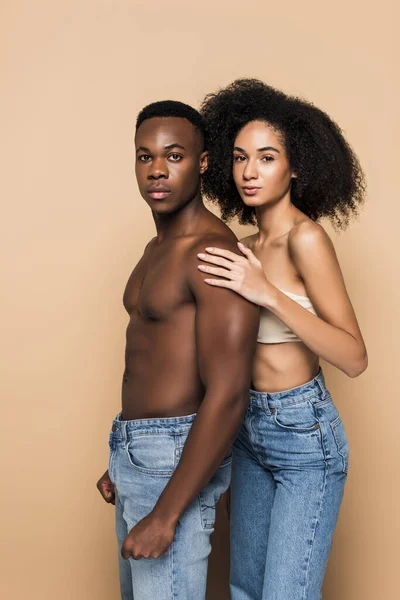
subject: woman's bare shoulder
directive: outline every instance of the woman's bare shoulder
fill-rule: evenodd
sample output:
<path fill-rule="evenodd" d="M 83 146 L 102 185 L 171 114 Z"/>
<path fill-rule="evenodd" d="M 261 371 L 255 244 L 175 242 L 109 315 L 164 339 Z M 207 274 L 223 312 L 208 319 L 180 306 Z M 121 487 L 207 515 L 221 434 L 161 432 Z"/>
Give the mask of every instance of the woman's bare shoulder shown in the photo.
<path fill-rule="evenodd" d="M 288 239 L 289 248 L 295 251 L 297 250 L 306 249 L 311 250 L 321 246 L 322 245 L 331 245 L 331 240 L 324 228 L 320 224 L 315 222 L 310 219 L 306 219 L 295 225 L 290 231 Z"/>

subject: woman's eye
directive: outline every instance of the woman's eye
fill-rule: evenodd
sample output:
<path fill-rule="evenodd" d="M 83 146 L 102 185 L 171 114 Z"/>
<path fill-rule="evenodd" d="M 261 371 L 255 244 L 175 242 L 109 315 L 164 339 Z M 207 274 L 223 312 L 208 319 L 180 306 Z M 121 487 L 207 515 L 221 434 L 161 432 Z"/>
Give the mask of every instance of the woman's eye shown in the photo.
<path fill-rule="evenodd" d="M 274 160 L 275 159 L 271 156 L 263 156 L 261 160 L 265 162 L 270 162 Z"/>
<path fill-rule="evenodd" d="M 234 162 L 243 162 L 245 159 L 245 157 L 240 155 L 236 155 L 235 157 L 234 155 Z"/>
<path fill-rule="evenodd" d="M 177 162 L 181 160 L 182 158 L 182 156 L 174 153 L 174 154 L 169 155 L 169 160 L 170 158 L 173 162 Z"/>

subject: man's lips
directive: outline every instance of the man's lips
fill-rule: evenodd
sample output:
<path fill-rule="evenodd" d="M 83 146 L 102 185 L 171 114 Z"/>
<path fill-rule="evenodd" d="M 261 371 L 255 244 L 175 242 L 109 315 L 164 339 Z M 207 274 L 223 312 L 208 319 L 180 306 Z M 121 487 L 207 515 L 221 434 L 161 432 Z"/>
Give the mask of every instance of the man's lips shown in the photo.
<path fill-rule="evenodd" d="M 245 194 L 245 195 L 252 196 L 256 195 L 259 190 L 261 189 L 260 187 L 252 186 L 244 186 L 242 188 Z"/>
<path fill-rule="evenodd" d="M 168 196 L 171 192 L 172 191 L 168 188 L 164 186 L 150 186 L 147 190 L 152 199 L 159 200 L 161 200 Z"/>

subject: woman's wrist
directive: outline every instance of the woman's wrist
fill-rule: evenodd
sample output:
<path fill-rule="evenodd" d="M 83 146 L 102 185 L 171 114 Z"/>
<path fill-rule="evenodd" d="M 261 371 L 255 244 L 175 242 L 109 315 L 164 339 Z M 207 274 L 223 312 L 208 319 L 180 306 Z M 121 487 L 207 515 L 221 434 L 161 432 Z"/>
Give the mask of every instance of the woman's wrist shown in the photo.
<path fill-rule="evenodd" d="M 262 294 L 262 302 L 260 306 L 274 312 L 274 310 L 278 308 L 281 292 L 276 287 L 266 280 L 264 290 Z"/>

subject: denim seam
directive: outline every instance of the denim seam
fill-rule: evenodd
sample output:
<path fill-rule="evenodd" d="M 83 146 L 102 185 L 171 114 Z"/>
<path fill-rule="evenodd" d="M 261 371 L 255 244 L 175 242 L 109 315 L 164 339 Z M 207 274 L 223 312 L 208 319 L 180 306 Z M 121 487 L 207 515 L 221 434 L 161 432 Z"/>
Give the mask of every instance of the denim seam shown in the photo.
<path fill-rule="evenodd" d="M 209 520 L 203 515 L 205 514 L 207 509 L 211 509 L 215 510 L 215 505 L 213 506 L 207 505 L 204 499 L 203 498 L 203 493 L 201 492 L 198 497 L 200 510 L 201 522 L 202 528 L 205 530 L 209 530 L 213 528 L 215 524 L 215 519 L 214 522 Z"/>
<path fill-rule="evenodd" d="M 259 418 L 255 415 L 251 415 L 251 418 L 247 419 L 246 428 L 248 432 L 246 430 L 246 435 L 248 438 L 252 448 L 255 448 L 252 440 L 256 440 L 258 436 L 257 435 L 254 427 L 253 422 Z M 254 451 L 256 456 L 257 461 L 265 470 L 265 466 L 259 456 L 257 451 Z M 264 406 L 262 409 L 264 413 L 268 418 L 272 418 L 272 413 L 267 413 Z"/>
<path fill-rule="evenodd" d="M 119 418 L 122 413 L 119 413 L 114 421 L 118 423 L 124 423 L 129 426 L 132 423 L 134 427 L 141 426 L 154 427 L 152 426 L 171 427 L 176 427 L 178 428 L 182 426 L 191 425 L 194 420 L 197 414 L 195 413 L 181 417 L 152 418 L 139 419 L 135 419 L 130 421 L 124 421 Z"/>
<path fill-rule="evenodd" d="M 170 589 L 171 596 L 171 600 L 173 600 L 175 596 L 174 591 L 175 587 L 174 576 L 174 544 L 174 540 L 173 540 L 168 550 L 170 567 L 171 576 L 170 581 L 171 586 Z"/>
<path fill-rule="evenodd" d="M 312 402 L 313 398 L 318 397 L 319 395 L 319 391 L 315 391 L 315 393 L 309 394 L 303 396 L 301 395 L 293 397 L 293 399 L 289 401 L 289 399 L 284 400 L 284 404 L 279 406 L 273 406 L 274 402 L 273 403 L 274 398 L 271 398 L 272 402 L 272 408 L 280 408 L 282 409 L 299 405 L 309 402 L 316 404 Z M 271 410 L 271 407 L 268 402 L 268 409 Z"/>
<path fill-rule="evenodd" d="M 319 402 L 315 402 L 313 403 L 316 408 L 322 408 L 332 403 L 332 401 L 331 397 L 327 398 L 325 397 Z"/>
<path fill-rule="evenodd" d="M 112 477 L 112 469 L 115 457 L 116 450 L 111 448 L 110 453 L 108 469 L 109 477 L 112 483 L 114 484 Z"/>
<path fill-rule="evenodd" d="M 147 429 L 142 431 L 136 430 L 138 429 L 128 431 L 128 436 L 130 439 L 138 437 L 142 438 L 143 437 L 154 437 L 155 435 L 158 437 L 168 437 L 177 436 L 188 433 L 190 431 L 190 427 L 186 428 L 188 429 L 180 430 L 171 429 L 167 430 L 163 428 L 161 429 L 153 428 L 155 429 Z"/>
<path fill-rule="evenodd" d="M 323 433 L 320 426 L 321 438 L 321 443 L 324 459 L 325 466 L 324 473 L 324 479 L 322 485 L 321 494 L 319 502 L 319 505 L 313 529 L 313 536 L 309 552 L 307 566 L 307 570 L 305 580 L 304 592 L 302 600 L 306 600 L 307 596 L 307 590 L 309 583 L 310 568 L 316 533 L 322 512 L 323 502 L 325 498 L 326 492 L 328 473 L 328 463 L 326 459 L 325 447 L 323 440 Z"/>
<path fill-rule="evenodd" d="M 347 476 L 348 470 L 348 460 L 342 451 L 343 446 L 340 445 L 339 442 L 336 432 L 336 428 L 342 421 L 340 414 L 339 416 L 335 418 L 335 419 L 330 425 L 337 449 L 337 451 L 342 460 L 342 470 Z"/>
<path fill-rule="evenodd" d="M 320 500 L 317 514 L 314 527 L 313 528 L 313 537 L 309 552 L 307 568 L 303 599 L 306 600 L 307 596 L 307 590 L 309 583 L 309 578 L 311 561 L 317 529 L 320 521 L 320 517 L 322 512 L 323 503 L 325 498 L 326 493 L 327 475 L 328 467 L 326 464 L 324 471 L 324 477 Z"/>

